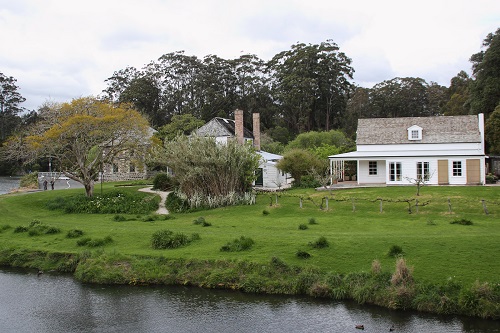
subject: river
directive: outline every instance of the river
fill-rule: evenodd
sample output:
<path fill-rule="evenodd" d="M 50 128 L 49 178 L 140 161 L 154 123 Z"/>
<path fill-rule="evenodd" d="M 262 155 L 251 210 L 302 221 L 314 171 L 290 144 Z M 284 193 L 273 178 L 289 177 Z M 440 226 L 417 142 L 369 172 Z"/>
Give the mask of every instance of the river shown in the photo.
<path fill-rule="evenodd" d="M 2 176 L 1 178 L 0 176 L 0 195 L 3 194 L 8 193 L 10 190 L 18 188 L 19 186 L 20 181 L 20 177 L 6 177 Z"/>
<path fill-rule="evenodd" d="M 174 333 L 205 332 L 247 332 L 272 333 L 287 332 L 362 332 L 355 325 L 364 325 L 365 332 L 389 332 L 389 328 L 394 324 L 394 332 L 472 332 L 476 333 L 500 332 L 500 322 L 462 317 L 440 316 L 421 313 L 396 311 L 372 306 L 361 306 L 351 302 L 340 302 L 310 298 L 244 294 L 239 292 L 170 286 L 149 287 L 145 286 L 117 286 L 81 284 L 70 276 L 45 273 L 37 277 L 36 270 L 21 270 L 0 268 L 0 333 L 40 332 L 66 332 L 170 332 Z"/>

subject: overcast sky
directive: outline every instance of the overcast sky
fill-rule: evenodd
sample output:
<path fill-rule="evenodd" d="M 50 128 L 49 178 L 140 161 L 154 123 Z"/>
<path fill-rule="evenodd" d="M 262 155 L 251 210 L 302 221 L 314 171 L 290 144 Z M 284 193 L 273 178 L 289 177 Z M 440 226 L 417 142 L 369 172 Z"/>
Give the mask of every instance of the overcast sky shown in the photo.
<path fill-rule="evenodd" d="M 461 70 L 470 71 L 469 56 L 480 51 L 483 39 L 500 27 L 500 0 L 422 0 L 416 1 L 394 0 L 245 0 L 84 0 L 0 0 L 0 70 L 4 75 L 16 77 L 20 92 L 27 100 L 23 106 L 33 111 L 46 101 L 64 102 L 78 97 L 99 94 L 106 86 L 104 81 L 116 71 L 129 66 L 139 68 L 167 53 L 184 50 L 187 55 L 194 55 L 200 58 L 212 54 L 227 59 L 234 59 L 243 54 L 255 54 L 263 60 L 268 60 L 278 53 L 287 50 L 295 43 L 318 44 L 329 39 L 338 44 L 342 52 L 352 59 L 352 65 L 355 70 L 354 83 L 366 87 L 396 77 L 418 77 L 447 86 L 452 78 Z"/>

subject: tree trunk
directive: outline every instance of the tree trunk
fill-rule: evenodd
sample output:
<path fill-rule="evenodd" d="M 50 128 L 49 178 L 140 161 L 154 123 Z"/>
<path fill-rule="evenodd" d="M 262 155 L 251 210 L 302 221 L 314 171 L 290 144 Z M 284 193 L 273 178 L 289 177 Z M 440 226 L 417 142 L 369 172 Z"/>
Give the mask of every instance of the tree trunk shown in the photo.
<path fill-rule="evenodd" d="M 94 184 L 92 180 L 90 183 L 85 183 L 84 185 L 87 197 L 91 197 L 93 196 Z"/>

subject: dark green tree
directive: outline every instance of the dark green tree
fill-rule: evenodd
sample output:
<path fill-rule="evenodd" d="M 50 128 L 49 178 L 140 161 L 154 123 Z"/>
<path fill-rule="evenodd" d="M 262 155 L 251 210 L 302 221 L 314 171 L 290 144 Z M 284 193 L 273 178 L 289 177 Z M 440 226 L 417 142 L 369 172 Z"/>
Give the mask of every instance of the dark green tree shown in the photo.
<path fill-rule="evenodd" d="M 336 44 L 329 40 L 317 45 L 299 43 L 291 46 L 291 50 L 282 52 L 273 57 L 269 64 L 273 79 L 272 84 L 274 98 L 278 104 L 279 111 L 278 117 L 284 120 L 287 128 L 293 133 L 299 133 L 312 130 L 328 130 L 332 128 L 340 128 L 348 99 L 353 86 L 350 82 L 354 71 L 351 65 L 351 59 L 341 52 Z"/>
<path fill-rule="evenodd" d="M 429 104 L 428 85 L 423 79 L 410 77 L 404 78 L 396 78 L 384 81 L 374 86 L 371 90 L 371 113 L 369 117 L 401 117 L 424 116 L 432 116 L 432 109 Z"/>
<path fill-rule="evenodd" d="M 18 92 L 19 87 L 16 84 L 17 80 L 11 76 L 7 76 L 0 72 L 0 143 L 4 141 L 17 126 L 14 126 L 20 123 L 20 118 L 16 116 L 24 109 L 20 104 L 24 102 L 25 98 Z"/>
<path fill-rule="evenodd" d="M 465 115 L 469 114 L 470 110 L 469 99 L 469 86 L 472 81 L 468 74 L 464 71 L 460 71 L 456 76 L 451 79 L 450 86 L 448 89 L 448 100 L 443 107 L 443 111 L 444 115 L 450 116 L 457 115 Z"/>
<path fill-rule="evenodd" d="M 292 149 L 286 153 L 283 157 L 277 164 L 277 168 L 281 170 L 291 174 L 294 179 L 294 184 L 299 185 L 302 177 L 311 173 L 311 170 L 324 170 L 328 167 L 326 160 L 320 160 L 317 155 L 310 151 L 305 149 Z"/>
<path fill-rule="evenodd" d="M 500 155 L 500 105 L 495 108 L 495 109 L 490 115 L 488 119 L 485 124 L 485 137 L 489 153 L 492 154 Z"/>
<path fill-rule="evenodd" d="M 191 114 L 185 114 L 181 115 L 174 115 L 171 120 L 171 122 L 161 127 L 158 131 L 157 136 L 163 141 L 171 141 L 176 137 L 180 135 L 189 135 L 194 130 L 202 126 L 205 122 L 202 120 L 196 118 Z"/>
<path fill-rule="evenodd" d="M 474 79 L 470 86 L 470 98 L 471 111 L 475 114 L 484 113 L 486 120 L 500 102 L 500 28 L 494 33 L 488 34 L 483 43 L 484 50 L 471 56 L 470 61 L 472 62 L 473 76 Z"/>

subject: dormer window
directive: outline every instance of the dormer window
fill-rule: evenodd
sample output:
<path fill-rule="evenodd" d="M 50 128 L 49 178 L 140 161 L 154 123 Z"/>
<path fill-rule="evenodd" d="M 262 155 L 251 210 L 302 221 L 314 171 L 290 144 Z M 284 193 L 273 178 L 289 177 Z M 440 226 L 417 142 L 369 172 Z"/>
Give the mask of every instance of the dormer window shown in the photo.
<path fill-rule="evenodd" d="M 407 129 L 408 133 L 408 140 L 414 141 L 418 140 L 422 140 L 422 128 L 416 125 L 413 125 Z"/>

